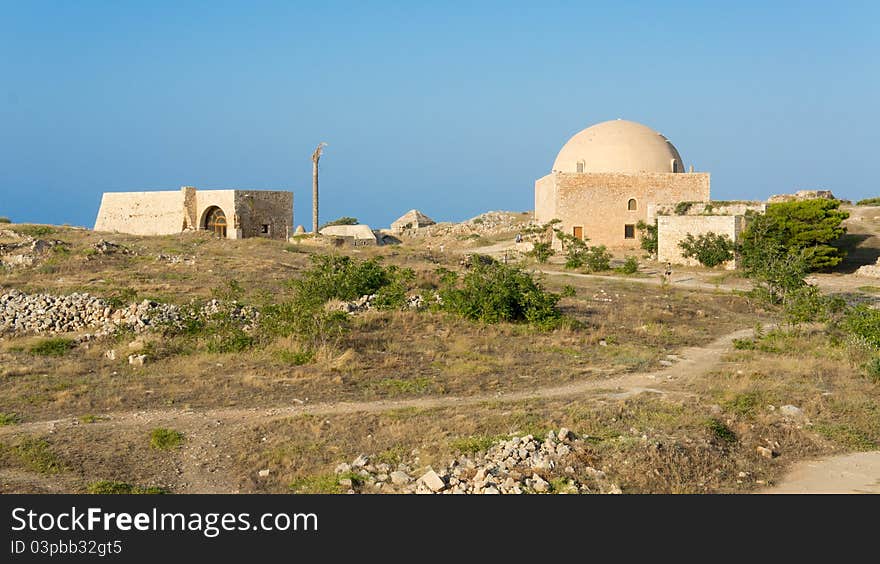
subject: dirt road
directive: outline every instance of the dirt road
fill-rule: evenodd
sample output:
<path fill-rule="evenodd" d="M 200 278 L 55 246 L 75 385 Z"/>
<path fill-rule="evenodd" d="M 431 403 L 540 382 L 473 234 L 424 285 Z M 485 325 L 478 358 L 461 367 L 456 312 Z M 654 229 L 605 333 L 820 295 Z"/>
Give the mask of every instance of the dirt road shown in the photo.
<path fill-rule="evenodd" d="M 880 494 L 880 452 L 862 452 L 797 463 L 779 483 L 760 493 L 775 494 L 809 493 L 814 494 Z"/>

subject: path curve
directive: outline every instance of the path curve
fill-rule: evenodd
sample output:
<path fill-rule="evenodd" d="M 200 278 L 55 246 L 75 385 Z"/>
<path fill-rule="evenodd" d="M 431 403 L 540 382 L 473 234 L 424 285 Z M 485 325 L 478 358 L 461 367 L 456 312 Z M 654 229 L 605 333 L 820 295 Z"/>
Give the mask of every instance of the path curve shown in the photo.
<path fill-rule="evenodd" d="M 880 494 L 880 451 L 849 454 L 799 462 L 776 485 L 761 492 L 768 494 L 792 494 L 796 493 L 817 494 Z"/>

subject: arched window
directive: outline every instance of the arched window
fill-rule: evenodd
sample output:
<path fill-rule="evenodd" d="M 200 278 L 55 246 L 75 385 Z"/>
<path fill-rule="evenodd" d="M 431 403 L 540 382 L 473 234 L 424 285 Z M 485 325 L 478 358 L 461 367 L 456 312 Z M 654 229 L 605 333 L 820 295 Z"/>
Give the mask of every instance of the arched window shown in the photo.
<path fill-rule="evenodd" d="M 585 164 L 584 161 L 578 161 L 576 167 L 576 171 L 579 173 L 583 173 L 585 168 Z"/>
<path fill-rule="evenodd" d="M 671 168 L 673 173 L 680 172 L 678 165 L 678 163 L 676 159 L 672 159 L 671 164 Z"/>
<path fill-rule="evenodd" d="M 637 209 L 637 203 L 636 199 L 632 198 L 628 200 L 627 206 L 627 210 L 632 211 L 638 210 Z"/>

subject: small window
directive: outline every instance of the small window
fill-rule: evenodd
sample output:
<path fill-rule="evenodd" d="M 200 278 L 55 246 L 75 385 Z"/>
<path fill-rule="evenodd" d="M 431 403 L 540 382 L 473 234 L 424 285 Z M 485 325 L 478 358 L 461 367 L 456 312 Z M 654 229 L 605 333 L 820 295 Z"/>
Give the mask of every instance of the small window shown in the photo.
<path fill-rule="evenodd" d="M 270 228 L 269 224 L 262 224 L 261 227 L 261 234 L 270 234 Z"/>
<path fill-rule="evenodd" d="M 675 173 L 680 172 L 677 160 L 676 159 L 672 159 L 671 166 L 672 172 Z"/>
<path fill-rule="evenodd" d="M 573 229 L 573 236 L 578 239 L 583 239 L 583 227 L 581 226 L 574 226 Z"/>
<path fill-rule="evenodd" d="M 635 237 L 635 225 L 631 224 L 626 224 L 625 227 L 625 231 L 624 233 L 625 239 L 634 239 Z"/>
<path fill-rule="evenodd" d="M 627 205 L 627 210 L 632 211 L 638 210 L 637 209 L 637 203 L 636 199 L 629 199 Z"/>
<path fill-rule="evenodd" d="M 584 161 L 578 161 L 576 167 L 577 172 L 579 173 L 583 173 L 585 168 L 585 164 Z"/>

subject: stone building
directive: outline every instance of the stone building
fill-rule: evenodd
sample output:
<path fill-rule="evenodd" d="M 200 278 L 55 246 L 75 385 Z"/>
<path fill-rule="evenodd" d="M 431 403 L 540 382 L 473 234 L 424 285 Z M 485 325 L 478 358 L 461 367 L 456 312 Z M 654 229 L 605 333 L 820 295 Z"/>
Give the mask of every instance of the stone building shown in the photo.
<path fill-rule="evenodd" d="M 624 120 L 611 120 L 585 129 L 573 136 L 560 150 L 549 174 L 535 182 L 535 218 L 540 224 L 559 218 L 559 229 L 576 237 L 589 239 L 590 244 L 607 246 L 611 248 L 638 249 L 640 244 L 636 223 L 648 220 L 647 209 L 650 204 L 709 200 L 710 177 L 708 173 L 685 172 L 684 162 L 676 148 L 661 134 L 644 125 Z M 562 246 L 558 240 L 554 240 L 555 248 Z"/>
<path fill-rule="evenodd" d="M 370 246 L 374 246 L 378 244 L 377 237 L 369 225 L 360 224 L 354 225 L 334 225 L 325 227 L 320 230 L 320 234 L 330 238 L 340 240 L 342 244 L 354 247 Z"/>
<path fill-rule="evenodd" d="M 236 239 L 252 237 L 260 237 L 283 240 L 290 236 L 293 230 L 293 193 L 288 191 L 242 190 L 198 190 L 194 187 L 187 186 L 178 191 L 112 192 L 103 194 L 94 230 L 142 235 L 163 235 L 179 233 L 188 230 L 208 230 L 223 238 Z"/>

